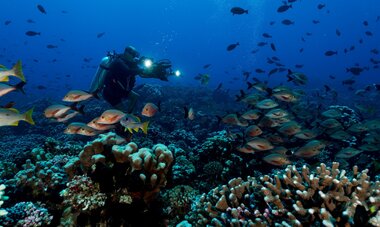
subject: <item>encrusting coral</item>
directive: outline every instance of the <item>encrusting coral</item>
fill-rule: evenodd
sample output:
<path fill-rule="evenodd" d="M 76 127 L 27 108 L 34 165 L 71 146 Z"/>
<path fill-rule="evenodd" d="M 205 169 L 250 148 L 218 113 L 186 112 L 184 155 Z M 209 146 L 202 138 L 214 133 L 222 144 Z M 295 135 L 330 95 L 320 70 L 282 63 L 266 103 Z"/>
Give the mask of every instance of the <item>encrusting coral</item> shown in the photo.
<path fill-rule="evenodd" d="M 229 181 L 228 185 L 224 185 L 211 190 L 208 194 L 204 194 L 194 203 L 193 210 L 188 214 L 186 219 L 191 223 L 197 226 L 231 226 L 303 226 L 302 223 L 311 223 L 327 226 L 334 226 L 338 224 L 342 226 L 346 224 L 355 225 L 371 223 L 378 223 L 378 215 L 373 214 L 380 208 L 380 182 L 371 182 L 366 170 L 359 172 L 357 167 L 353 167 L 353 171 L 348 177 L 345 170 L 338 170 L 339 164 L 335 162 L 330 169 L 323 164 L 312 171 L 304 165 L 300 171 L 294 166 L 288 166 L 284 171 L 272 176 L 265 175 L 258 179 L 250 177 L 245 181 L 240 178 L 235 178 Z"/>
<path fill-rule="evenodd" d="M 96 140 L 87 144 L 80 153 L 78 158 L 74 158 L 68 162 L 64 168 L 71 180 L 68 184 L 68 188 L 64 190 L 61 194 L 64 198 L 71 211 L 72 215 L 64 215 L 68 218 L 82 214 L 88 215 L 91 219 L 97 216 L 102 220 L 95 221 L 98 223 L 107 223 L 107 220 L 113 219 L 112 224 L 117 225 L 125 222 L 128 217 L 121 217 L 125 221 L 115 222 L 116 218 L 110 218 L 113 214 L 109 210 L 119 207 L 118 213 L 124 209 L 129 210 L 132 205 L 143 204 L 141 210 L 149 209 L 150 204 L 154 202 L 161 189 L 166 186 L 167 176 L 173 161 L 173 154 L 164 144 L 158 144 L 150 148 L 138 148 L 137 144 L 132 142 L 125 145 L 119 145 L 116 137 L 111 132 Z M 61 223 L 65 223 L 64 219 Z"/>

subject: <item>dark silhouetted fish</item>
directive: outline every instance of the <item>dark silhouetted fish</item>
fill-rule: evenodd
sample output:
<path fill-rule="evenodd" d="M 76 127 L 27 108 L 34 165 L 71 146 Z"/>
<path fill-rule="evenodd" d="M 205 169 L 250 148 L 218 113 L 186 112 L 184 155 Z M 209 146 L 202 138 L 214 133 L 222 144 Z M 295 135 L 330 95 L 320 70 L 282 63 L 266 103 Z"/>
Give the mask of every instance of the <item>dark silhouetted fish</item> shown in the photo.
<path fill-rule="evenodd" d="M 42 85 L 39 85 L 35 87 L 40 90 L 44 90 L 48 88 L 47 87 Z"/>
<path fill-rule="evenodd" d="M 332 56 L 338 54 L 338 53 L 339 52 L 330 50 L 328 51 L 327 51 L 323 54 L 326 56 Z"/>
<path fill-rule="evenodd" d="M 97 38 L 100 38 L 104 36 L 105 34 L 105 32 L 102 32 L 97 34 Z"/>
<path fill-rule="evenodd" d="M 346 72 L 349 72 L 353 74 L 354 75 L 360 75 L 364 70 L 364 68 L 358 67 L 349 67 L 351 68 L 346 68 Z"/>
<path fill-rule="evenodd" d="M 301 54 L 304 50 L 304 48 L 300 48 L 299 51 Z"/>
<path fill-rule="evenodd" d="M 324 4 L 318 4 L 317 8 L 320 10 L 324 8 L 326 5 Z"/>
<path fill-rule="evenodd" d="M 202 67 L 205 69 L 206 69 L 210 67 L 211 65 L 212 64 L 207 64 Z"/>
<path fill-rule="evenodd" d="M 349 50 L 352 51 L 356 48 L 355 47 L 354 45 L 352 46 L 351 46 Z"/>
<path fill-rule="evenodd" d="M 337 36 L 341 36 L 341 32 L 337 29 L 336 30 L 336 34 Z"/>
<path fill-rule="evenodd" d="M 278 57 L 274 56 L 271 58 L 273 61 L 280 61 L 280 59 Z"/>
<path fill-rule="evenodd" d="M 37 5 L 38 10 L 42 13 L 45 14 L 46 14 L 46 12 L 45 8 L 41 5 Z"/>
<path fill-rule="evenodd" d="M 321 22 L 318 20 L 313 20 L 311 21 L 315 24 L 319 24 Z"/>
<path fill-rule="evenodd" d="M 292 8 L 292 5 L 289 5 L 285 4 L 281 6 L 277 9 L 278 14 L 279 13 L 282 13 L 287 11 L 288 10 L 290 9 L 288 8 Z"/>
<path fill-rule="evenodd" d="M 252 54 L 256 54 L 259 50 L 260 49 L 255 49 L 251 51 Z"/>
<path fill-rule="evenodd" d="M 275 62 L 275 65 L 279 67 L 283 67 L 284 65 L 278 62 Z"/>
<path fill-rule="evenodd" d="M 282 24 L 287 25 L 293 25 L 294 23 L 294 22 L 288 19 L 284 19 L 283 21 L 282 19 Z"/>
<path fill-rule="evenodd" d="M 271 26 L 275 24 L 275 21 L 271 21 L 269 24 L 270 26 L 271 24 Z"/>
<path fill-rule="evenodd" d="M 235 49 L 239 44 L 239 42 L 235 43 L 237 44 L 232 44 L 228 45 L 226 49 L 228 50 L 226 51 L 231 51 Z"/>
<path fill-rule="evenodd" d="M 219 84 L 215 90 L 213 91 L 217 91 L 221 89 L 223 84 L 224 83 L 219 83 Z"/>
<path fill-rule="evenodd" d="M 325 91 L 327 92 L 331 91 L 331 89 L 328 85 L 324 85 Z"/>
<path fill-rule="evenodd" d="M 379 51 L 376 49 L 372 49 L 370 52 L 377 55 L 378 53 L 379 55 Z"/>
<path fill-rule="evenodd" d="M 65 10 L 62 10 L 61 13 L 66 14 L 69 12 Z"/>
<path fill-rule="evenodd" d="M 329 75 L 330 80 L 331 79 L 335 79 L 336 77 L 332 75 Z"/>
<path fill-rule="evenodd" d="M 267 33 L 263 33 L 262 36 L 265 38 L 272 38 L 272 36 L 271 35 Z"/>
<path fill-rule="evenodd" d="M 259 42 L 257 45 L 261 47 L 267 45 L 267 42 Z"/>
<path fill-rule="evenodd" d="M 254 71 L 257 73 L 265 73 L 265 71 L 259 68 Z"/>
<path fill-rule="evenodd" d="M 6 20 L 4 23 L 4 25 L 8 25 L 13 21 L 9 20 Z"/>
<path fill-rule="evenodd" d="M 371 31 L 367 31 L 364 33 L 368 36 L 373 36 L 373 33 Z"/>
<path fill-rule="evenodd" d="M 355 83 L 356 81 L 352 79 L 345 79 L 347 80 L 343 80 L 342 83 L 344 85 L 351 85 Z"/>
<path fill-rule="evenodd" d="M 276 48 L 274 43 L 271 43 L 270 45 L 272 50 L 275 51 L 276 51 Z"/>
<path fill-rule="evenodd" d="M 49 49 L 54 49 L 59 47 L 56 45 L 48 44 L 46 47 Z"/>
<path fill-rule="evenodd" d="M 312 36 L 312 33 L 310 32 L 304 33 L 308 36 Z"/>
<path fill-rule="evenodd" d="M 275 68 L 271 70 L 268 74 L 268 76 L 270 76 L 278 72 L 278 68 Z"/>
<path fill-rule="evenodd" d="M 31 19 L 29 19 L 28 18 L 27 23 L 35 23 L 35 21 Z"/>
<path fill-rule="evenodd" d="M 28 30 L 25 34 L 28 36 L 34 36 L 41 35 L 41 32 L 29 31 Z"/>
<path fill-rule="evenodd" d="M 363 43 L 363 39 L 360 39 L 359 42 L 361 45 Z"/>
<path fill-rule="evenodd" d="M 300 64 L 296 64 L 295 67 L 298 68 L 303 68 L 304 65 Z"/>
<path fill-rule="evenodd" d="M 244 71 L 243 74 L 244 78 L 245 76 L 244 80 L 247 81 L 248 80 L 251 73 L 252 72 Z"/>
<path fill-rule="evenodd" d="M 366 26 L 370 25 L 369 24 L 368 21 L 363 21 L 363 25 Z"/>
<path fill-rule="evenodd" d="M 248 10 L 246 10 L 240 7 L 234 7 L 229 11 L 233 14 L 232 15 L 238 14 L 236 15 L 248 14 Z"/>

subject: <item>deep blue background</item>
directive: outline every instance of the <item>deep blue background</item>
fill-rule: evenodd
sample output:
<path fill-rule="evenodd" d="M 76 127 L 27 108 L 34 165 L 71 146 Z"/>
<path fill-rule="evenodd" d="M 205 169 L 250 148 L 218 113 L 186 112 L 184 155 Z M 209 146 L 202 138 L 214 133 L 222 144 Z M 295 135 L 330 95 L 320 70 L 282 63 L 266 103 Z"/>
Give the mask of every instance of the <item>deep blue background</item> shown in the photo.
<path fill-rule="evenodd" d="M 98 1 L 82 0 L 78 1 L 70 0 L 53 1 L 11 0 L 1 2 L 0 27 L 0 63 L 10 67 L 20 58 L 23 62 L 24 71 L 28 82 L 27 89 L 29 97 L 49 97 L 58 99 L 70 89 L 87 89 L 96 70 L 97 65 L 108 50 L 122 51 L 126 45 L 133 45 L 144 55 L 157 59 L 168 58 L 172 60 L 174 67 L 183 70 L 183 77 L 170 79 L 170 85 L 179 85 L 200 86 L 198 81 L 192 79 L 199 73 L 209 73 L 211 77 L 209 87 L 214 88 L 222 81 L 225 87 L 236 89 L 244 88 L 242 78 L 242 70 L 251 71 L 259 67 L 268 71 L 274 67 L 266 64 L 266 57 L 278 56 L 286 66 L 293 69 L 295 64 L 305 64 L 304 68 L 299 70 L 309 76 L 310 82 L 306 87 L 312 89 L 328 84 L 342 93 L 349 91 L 341 85 L 341 80 L 352 77 L 344 69 L 357 63 L 361 66 L 371 66 L 370 70 L 357 77 L 356 89 L 369 84 L 380 82 L 378 69 L 373 69 L 368 60 L 372 57 L 379 60 L 380 55 L 371 54 L 370 50 L 374 48 L 380 49 L 379 35 L 380 22 L 375 22 L 380 13 L 380 5 L 377 0 L 334 0 L 326 1 L 300 0 L 293 4 L 293 9 L 281 14 L 275 12 L 282 2 L 274 0 L 186 0 L 176 1 L 172 0 Z M 256 54 L 251 54 L 259 41 L 274 42 L 278 51 L 274 52 L 266 45 Z M 249 14 L 232 16 L 229 9 L 234 6 L 239 6 L 249 10 Z M 272 75 L 271 81 L 275 84 L 285 80 L 285 73 Z M 228 44 L 240 42 L 240 46 L 230 52 L 225 51 Z M 338 50 L 338 56 L 326 57 L 323 53 L 328 50 Z M 290 19 L 296 22 L 291 27 L 280 24 L 282 19 Z M 41 36 L 29 37 L 24 34 L 29 30 L 41 32 Z M 37 4 L 43 5 L 47 12 L 46 16 L 38 11 Z M 344 54 L 343 49 L 355 45 L 355 51 Z M 268 40 L 261 36 L 265 31 L 274 37 Z M 56 49 L 46 49 L 47 44 L 58 45 Z M 316 9 L 319 3 L 323 3 L 327 6 L 321 10 Z M 337 38 L 335 31 L 338 27 L 343 36 Z M 201 67 L 208 63 L 213 64 L 207 71 Z M 363 33 L 370 30 L 375 36 L 369 37 Z M 335 81 L 328 79 L 329 74 L 338 77 Z M 97 33 L 106 32 L 103 37 L 97 39 Z M 156 80 L 139 80 L 139 82 L 160 82 Z M 35 89 L 37 85 L 47 86 L 42 90 Z M 83 58 L 92 58 L 90 63 L 83 62 Z M 265 80 L 266 74 L 254 75 Z M 363 25 L 364 19 L 369 22 L 368 28 Z M 27 23 L 27 19 L 35 20 L 35 24 Z M 319 20 L 320 24 L 312 24 L 313 19 Z M 273 26 L 268 25 L 270 21 L 277 21 Z M 299 53 L 299 48 L 305 48 L 303 54 Z M 3 23 L 8 20 L 12 20 L 8 26 Z M 18 94 L 9 94 L 5 100 Z M 313 36 L 306 36 L 305 32 L 311 32 Z M 358 44 L 362 37 L 365 44 Z M 307 42 L 300 41 L 303 36 Z"/>

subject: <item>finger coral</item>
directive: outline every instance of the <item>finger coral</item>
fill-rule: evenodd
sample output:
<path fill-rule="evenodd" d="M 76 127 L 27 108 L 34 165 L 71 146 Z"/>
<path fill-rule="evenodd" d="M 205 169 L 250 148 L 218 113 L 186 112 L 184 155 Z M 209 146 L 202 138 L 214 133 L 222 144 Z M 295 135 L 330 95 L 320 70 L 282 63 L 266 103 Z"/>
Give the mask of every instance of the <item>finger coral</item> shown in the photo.
<path fill-rule="evenodd" d="M 304 166 L 300 170 L 293 166 L 288 166 L 284 171 L 272 176 L 265 175 L 258 179 L 250 177 L 245 181 L 240 178 L 235 178 L 229 181 L 227 185 L 220 186 L 201 196 L 195 203 L 192 211 L 187 215 L 187 220 L 197 226 L 211 225 L 216 226 L 249 226 L 253 225 L 262 226 L 270 226 L 274 225 L 285 226 L 300 226 L 306 222 L 325 226 L 366 224 L 369 220 L 376 222 L 373 212 L 378 210 L 380 205 L 380 182 L 371 182 L 366 170 L 359 172 L 357 167 L 354 167 L 352 173 L 348 174 L 345 170 L 338 170 L 339 163 L 334 162 L 331 168 L 322 163 L 314 171 Z"/>

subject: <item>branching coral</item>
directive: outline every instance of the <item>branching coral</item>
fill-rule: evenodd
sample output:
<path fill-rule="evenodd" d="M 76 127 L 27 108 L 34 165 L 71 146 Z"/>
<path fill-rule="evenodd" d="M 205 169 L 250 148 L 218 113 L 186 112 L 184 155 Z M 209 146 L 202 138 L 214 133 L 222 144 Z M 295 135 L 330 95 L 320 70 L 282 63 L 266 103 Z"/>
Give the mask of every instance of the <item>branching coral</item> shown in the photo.
<path fill-rule="evenodd" d="M 4 201 L 4 200 L 9 199 L 5 196 L 4 195 L 4 191 L 6 187 L 4 184 L 1 184 L 0 187 L 0 208 L 3 205 Z M 0 216 L 3 216 L 7 214 L 8 212 L 6 210 L 2 209 L 0 209 Z"/>
<path fill-rule="evenodd" d="M 7 226 L 47 226 L 52 222 L 53 216 L 49 214 L 48 210 L 41 205 L 30 202 L 21 202 L 16 204 L 12 207 L 7 209 L 8 214 L 0 219 L 1 223 Z"/>
<path fill-rule="evenodd" d="M 76 176 L 67 184 L 67 188 L 60 193 L 64 198 L 64 204 L 69 205 L 74 209 L 80 211 L 93 210 L 98 208 L 104 206 L 106 198 L 105 194 L 100 192 L 99 185 L 93 182 L 89 177 L 85 176 Z"/>
<path fill-rule="evenodd" d="M 346 175 L 346 171 L 338 169 L 339 163 L 333 163 L 331 169 L 322 164 L 313 172 L 305 166 L 299 171 L 295 166 L 288 166 L 285 171 L 273 176 L 264 175 L 259 180 L 249 176 L 246 182 L 239 178 L 232 179 L 229 183 L 211 190 L 208 194 L 203 194 L 195 204 L 193 210 L 187 217 L 189 221 L 198 226 L 210 225 L 217 226 L 233 225 L 238 226 L 256 225 L 261 226 L 275 225 L 282 226 L 301 226 L 303 222 L 316 223 L 321 223 L 326 226 L 333 226 L 337 224 L 364 224 L 356 222 L 366 222 L 373 215 L 372 211 L 380 208 L 380 182 L 371 182 L 367 174 L 368 170 L 360 172 L 354 167 L 351 177 Z M 357 209 L 364 209 L 367 218 L 357 219 Z M 376 218 L 372 217 L 372 222 L 376 222 Z"/>

